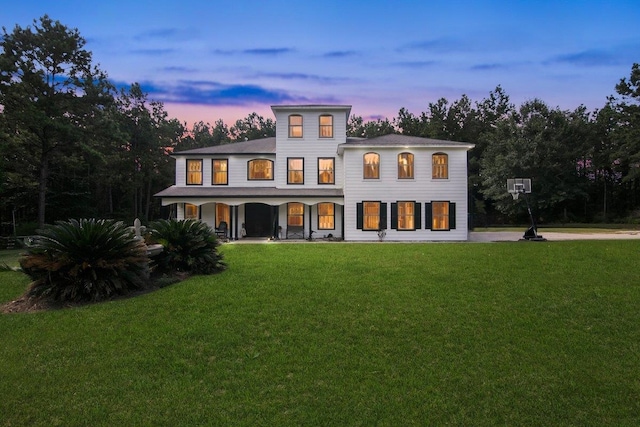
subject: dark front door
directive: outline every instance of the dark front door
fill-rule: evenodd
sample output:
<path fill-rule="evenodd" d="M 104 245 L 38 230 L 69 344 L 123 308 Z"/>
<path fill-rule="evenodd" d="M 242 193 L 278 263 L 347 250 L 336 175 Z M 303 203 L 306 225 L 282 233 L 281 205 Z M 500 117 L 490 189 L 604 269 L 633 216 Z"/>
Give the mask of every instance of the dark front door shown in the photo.
<path fill-rule="evenodd" d="M 269 237 L 272 235 L 273 217 L 271 206 L 260 203 L 249 203 L 245 205 L 245 229 L 247 233 L 247 237 Z"/>

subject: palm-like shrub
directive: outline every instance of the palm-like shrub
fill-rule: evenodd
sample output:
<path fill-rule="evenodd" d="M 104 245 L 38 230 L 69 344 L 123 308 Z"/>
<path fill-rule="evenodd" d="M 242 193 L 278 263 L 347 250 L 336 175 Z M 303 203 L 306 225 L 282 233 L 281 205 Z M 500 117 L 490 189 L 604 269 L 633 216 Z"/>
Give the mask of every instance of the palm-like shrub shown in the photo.
<path fill-rule="evenodd" d="M 162 272 L 173 272 L 178 271 L 196 274 L 210 274 L 224 270 L 226 266 L 221 255 L 218 251 L 219 242 L 213 229 L 203 222 L 195 220 L 160 220 L 150 224 L 149 229 L 150 233 L 149 238 L 152 242 L 162 244 L 164 248 L 163 252 L 153 258 L 157 269 Z"/>
<path fill-rule="evenodd" d="M 146 246 L 142 240 L 136 240 L 132 231 L 121 222 L 109 220 L 83 219 L 66 221 L 60 221 L 41 230 L 25 255 L 20 260 L 21 269 L 34 280 L 26 293 L 30 296 L 43 297 L 56 301 L 99 301 L 115 295 L 125 294 L 134 289 L 142 289 L 149 284 L 149 258 L 146 252 Z"/>

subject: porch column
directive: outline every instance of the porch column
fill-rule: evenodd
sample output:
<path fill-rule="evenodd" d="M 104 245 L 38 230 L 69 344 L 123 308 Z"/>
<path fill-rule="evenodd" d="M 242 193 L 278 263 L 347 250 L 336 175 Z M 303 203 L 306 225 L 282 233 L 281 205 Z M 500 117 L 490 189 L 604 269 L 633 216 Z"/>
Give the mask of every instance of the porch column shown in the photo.
<path fill-rule="evenodd" d="M 238 231 L 237 227 L 238 221 L 238 206 L 234 204 L 233 208 L 234 224 L 235 222 L 234 231 L 234 240 L 238 240 Z"/>

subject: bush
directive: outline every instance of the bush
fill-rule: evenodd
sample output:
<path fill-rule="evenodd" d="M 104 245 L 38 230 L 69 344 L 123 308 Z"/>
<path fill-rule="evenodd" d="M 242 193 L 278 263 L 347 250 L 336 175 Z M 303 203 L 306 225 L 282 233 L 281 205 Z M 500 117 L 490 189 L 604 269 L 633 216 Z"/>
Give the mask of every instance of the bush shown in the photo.
<path fill-rule="evenodd" d="M 219 242 L 213 229 L 203 222 L 195 220 L 162 220 L 151 223 L 149 228 L 150 232 L 149 239 L 154 243 L 161 243 L 164 247 L 163 252 L 155 257 L 156 267 L 160 272 L 169 272 L 178 271 L 196 274 L 212 274 L 224 270 L 227 266 L 222 260 L 222 256 L 218 251 Z"/>
<path fill-rule="evenodd" d="M 66 222 L 60 221 L 39 231 L 25 256 L 20 259 L 21 268 L 33 281 L 27 292 L 28 296 L 44 297 L 56 301 L 100 301 L 115 295 L 123 295 L 135 289 L 143 289 L 149 285 L 149 258 L 146 252 L 146 246 L 142 240 L 136 240 L 132 231 L 121 222 L 110 220 L 82 219 L 72 219 Z"/>

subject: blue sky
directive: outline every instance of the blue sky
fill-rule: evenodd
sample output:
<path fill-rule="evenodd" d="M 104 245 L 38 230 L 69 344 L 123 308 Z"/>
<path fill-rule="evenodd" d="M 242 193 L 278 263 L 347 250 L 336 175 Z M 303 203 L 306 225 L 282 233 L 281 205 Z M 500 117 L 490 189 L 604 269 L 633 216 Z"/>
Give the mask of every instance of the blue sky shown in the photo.
<path fill-rule="evenodd" d="M 426 111 L 429 103 L 445 96 L 451 103 L 464 94 L 478 102 L 500 84 L 516 105 L 537 97 L 551 106 L 569 110 L 583 104 L 590 110 L 601 108 L 621 77 L 628 77 L 633 63 L 640 62 L 640 6 L 637 1 L 544 1 L 439 1 L 325 0 L 321 2 L 272 0 L 252 1 L 235 0 L 133 1 L 112 0 L 100 2 L 66 1 L 1 0 L 0 24 L 10 30 L 17 24 L 24 27 L 45 13 L 69 27 L 78 28 L 95 60 L 117 85 L 139 82 L 151 98 L 164 102 L 169 115 L 189 124 L 200 120 L 212 123 L 221 117 L 228 125 L 254 111 L 271 119 L 270 104 L 336 103 L 353 105 L 352 114 L 367 117 L 395 117 L 402 106 L 415 114 Z"/>

